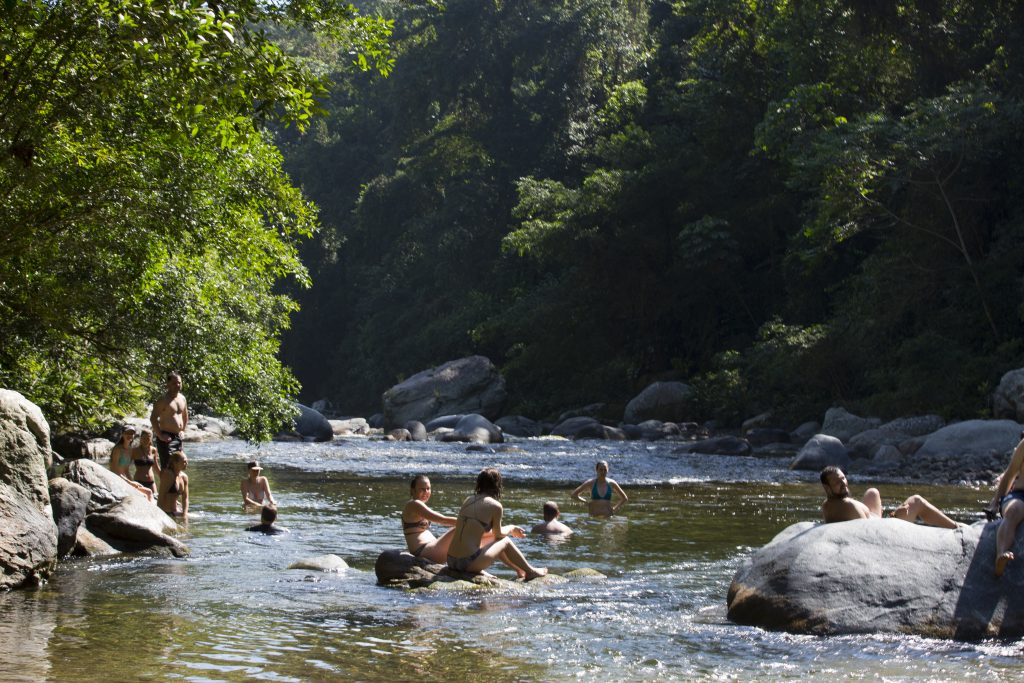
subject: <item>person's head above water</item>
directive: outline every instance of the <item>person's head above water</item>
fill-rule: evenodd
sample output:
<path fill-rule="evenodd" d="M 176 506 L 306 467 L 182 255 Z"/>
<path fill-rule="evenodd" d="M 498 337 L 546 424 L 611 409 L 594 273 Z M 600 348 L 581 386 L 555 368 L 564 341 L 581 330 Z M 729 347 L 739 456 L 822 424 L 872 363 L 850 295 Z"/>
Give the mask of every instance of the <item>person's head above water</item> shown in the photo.
<path fill-rule="evenodd" d="M 122 441 L 125 436 L 129 436 L 133 440 L 136 433 L 136 428 L 131 425 L 125 425 L 122 430 L 121 435 Z"/>
<path fill-rule="evenodd" d="M 247 472 L 250 474 L 254 474 L 259 475 L 263 468 L 260 465 L 258 461 L 254 460 L 247 463 Z"/>
<path fill-rule="evenodd" d="M 558 517 L 560 513 L 557 503 L 553 501 L 546 501 L 543 506 L 543 516 L 545 521 L 548 522 L 552 521 Z"/>
<path fill-rule="evenodd" d="M 418 474 L 413 479 L 410 485 L 410 496 L 415 499 L 425 500 L 429 499 L 431 492 L 431 484 L 429 479 L 426 475 Z"/>
<path fill-rule="evenodd" d="M 595 468 L 596 471 L 599 476 L 606 476 L 609 470 L 609 466 L 606 460 L 601 460 L 596 463 Z"/>
<path fill-rule="evenodd" d="M 476 482 L 476 493 L 490 496 L 496 499 L 500 499 L 503 488 L 502 476 L 498 470 L 494 468 L 486 468 L 479 473 Z"/>
<path fill-rule="evenodd" d="M 268 504 L 261 509 L 261 522 L 268 525 L 275 523 L 277 516 L 277 508 Z"/>

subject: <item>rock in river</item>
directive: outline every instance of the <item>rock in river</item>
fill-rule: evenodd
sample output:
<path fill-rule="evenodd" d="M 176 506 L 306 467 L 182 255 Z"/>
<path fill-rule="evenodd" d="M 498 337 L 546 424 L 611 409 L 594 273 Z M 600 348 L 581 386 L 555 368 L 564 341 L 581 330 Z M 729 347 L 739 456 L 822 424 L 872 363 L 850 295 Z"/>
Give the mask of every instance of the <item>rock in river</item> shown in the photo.
<path fill-rule="evenodd" d="M 981 523 L 953 530 L 941 529 L 887 518 L 827 524 L 804 522 L 789 526 L 745 561 L 735 575 L 728 593 L 728 617 L 737 623 L 797 633 L 832 634 L 889 632 L 970 640 L 991 637 L 1020 638 L 1024 633 L 1024 559 L 1011 562 L 1001 580 L 993 577 L 995 533 L 998 523 Z M 1024 558 L 1024 534 L 1020 535 L 1014 549 L 1019 558 Z"/>

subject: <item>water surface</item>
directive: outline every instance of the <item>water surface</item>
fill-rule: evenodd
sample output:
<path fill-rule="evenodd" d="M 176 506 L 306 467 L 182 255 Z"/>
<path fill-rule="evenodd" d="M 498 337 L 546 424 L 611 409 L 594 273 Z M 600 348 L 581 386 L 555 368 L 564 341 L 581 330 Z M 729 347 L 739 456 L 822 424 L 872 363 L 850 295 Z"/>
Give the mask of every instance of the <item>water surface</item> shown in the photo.
<path fill-rule="evenodd" d="M 234 681 L 423 680 L 449 681 L 692 680 L 1019 680 L 1024 678 L 1021 642 L 960 643 L 894 635 L 820 638 L 773 633 L 732 624 L 725 618 L 725 593 L 741 560 L 789 524 L 818 517 L 822 493 L 814 473 L 791 473 L 783 460 L 673 454 L 669 444 L 525 441 L 504 452 L 473 452 L 458 444 L 392 444 L 355 439 L 327 444 L 271 444 L 257 451 L 241 441 L 199 445 L 189 448 L 193 515 L 184 538 L 193 552 L 185 559 L 142 556 L 70 561 L 41 589 L 0 595 L 0 681 L 103 681 L 140 680 Z M 480 468 L 495 465 L 506 475 L 506 520 L 526 527 L 537 523 L 544 500 L 557 500 L 575 534 L 560 543 L 533 537 L 518 542 L 531 561 L 559 573 L 583 565 L 603 572 L 609 579 L 503 592 L 408 592 L 376 586 L 372 566 L 380 550 L 402 546 L 399 514 L 413 473 L 429 473 L 434 485 L 433 508 L 454 513 Z M 241 512 L 239 488 L 246 460 L 262 460 L 290 534 L 268 537 L 243 531 L 258 520 Z M 567 493 L 590 475 L 597 458 L 610 461 L 612 476 L 627 489 L 632 501 L 616 519 L 592 521 Z M 881 485 L 888 505 L 912 492 L 922 493 L 962 521 L 972 521 L 989 492 L 966 488 Z M 296 559 L 329 553 L 345 557 L 352 569 L 336 575 L 286 569 Z M 493 573 L 511 578 L 512 571 L 498 567 Z M 868 483 L 852 480 L 855 495 Z"/>

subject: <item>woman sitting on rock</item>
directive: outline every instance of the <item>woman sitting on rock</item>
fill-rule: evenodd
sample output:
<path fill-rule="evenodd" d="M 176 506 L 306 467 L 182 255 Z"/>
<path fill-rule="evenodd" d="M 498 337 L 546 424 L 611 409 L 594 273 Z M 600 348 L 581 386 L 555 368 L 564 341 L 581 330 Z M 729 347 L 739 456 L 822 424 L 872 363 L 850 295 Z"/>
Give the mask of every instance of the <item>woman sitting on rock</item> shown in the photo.
<path fill-rule="evenodd" d="M 475 494 L 466 498 L 458 514 L 447 556 L 448 567 L 458 572 L 471 573 L 481 573 L 499 559 L 514 570 L 519 577 L 528 581 L 547 574 L 547 568 L 533 568 L 509 537 L 524 538 L 525 530 L 513 525 L 502 526 L 503 505 L 499 502 L 502 491 L 502 477 L 496 469 L 488 468 L 481 471 L 477 477 Z M 484 535 L 492 531 L 495 541 L 484 543 Z"/>
<path fill-rule="evenodd" d="M 184 472 L 188 463 L 186 455 L 183 451 L 175 451 L 169 455 L 168 468 L 160 471 L 160 485 L 158 501 L 158 506 L 169 515 L 187 518 L 189 498 L 188 487 L 188 476 Z"/>
<path fill-rule="evenodd" d="M 455 527 L 458 518 L 443 515 L 429 508 L 427 504 L 431 496 L 432 490 L 429 478 L 421 474 L 415 476 L 410 486 L 410 499 L 405 505 L 401 514 L 403 531 L 409 552 L 417 557 L 422 557 L 432 562 L 445 563 L 450 544 L 453 536 L 454 528 L 447 531 L 438 539 L 429 529 L 431 522 L 450 527 Z"/>
<path fill-rule="evenodd" d="M 136 431 L 134 426 L 126 425 L 122 431 L 120 441 L 112 448 L 110 456 L 109 469 L 134 488 L 145 495 L 149 501 L 153 501 L 153 491 L 133 481 L 129 477 L 133 451 L 132 445 Z"/>
<path fill-rule="evenodd" d="M 619 485 L 613 480 L 607 477 L 609 466 L 607 461 L 601 460 L 596 463 L 596 477 L 587 480 L 574 490 L 570 495 L 574 499 L 588 504 L 589 513 L 593 516 L 610 517 L 629 501 L 628 497 Z M 590 487 L 590 496 L 589 500 L 579 494 Z M 613 507 L 612 500 L 613 491 L 618 497 L 617 503 Z"/>

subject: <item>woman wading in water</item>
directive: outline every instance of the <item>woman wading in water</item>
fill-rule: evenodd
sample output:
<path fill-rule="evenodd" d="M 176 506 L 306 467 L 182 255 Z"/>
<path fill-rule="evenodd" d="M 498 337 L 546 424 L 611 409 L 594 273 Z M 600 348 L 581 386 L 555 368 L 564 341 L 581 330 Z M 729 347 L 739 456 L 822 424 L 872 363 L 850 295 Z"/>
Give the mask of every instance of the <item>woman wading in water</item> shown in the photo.
<path fill-rule="evenodd" d="M 411 499 L 405 504 L 401 515 L 403 531 L 409 552 L 417 557 L 422 557 L 434 563 L 445 563 L 454 532 L 454 528 L 448 530 L 438 539 L 429 529 L 431 522 L 445 526 L 456 527 L 457 518 L 443 515 L 433 510 L 427 505 L 432 493 L 430 479 L 424 475 L 417 475 L 412 481 L 410 488 Z"/>
<path fill-rule="evenodd" d="M 188 476 L 184 472 L 188 463 L 185 453 L 181 451 L 175 451 L 169 456 L 168 468 L 160 470 L 160 485 L 158 501 L 158 506 L 170 516 L 187 518 L 189 501 Z"/>
<path fill-rule="evenodd" d="M 620 508 L 628 502 L 628 497 L 619 485 L 613 480 L 607 477 L 609 467 L 607 462 L 603 460 L 596 463 L 596 477 L 586 481 L 578 487 L 570 494 L 572 498 L 581 502 L 588 503 L 589 514 L 593 516 L 609 517 L 616 513 Z M 579 494 L 590 487 L 590 496 L 589 500 Z M 613 507 L 612 501 L 613 492 L 618 496 L 619 500 Z"/>
<path fill-rule="evenodd" d="M 502 491 L 502 477 L 496 469 L 488 468 L 481 471 L 477 478 L 475 494 L 466 498 L 459 512 L 447 558 L 448 567 L 458 572 L 481 573 L 499 559 L 514 570 L 518 576 L 528 581 L 547 574 L 547 568 L 535 568 L 530 564 L 509 537 L 524 538 L 525 530 L 513 525 L 502 526 L 503 505 L 499 502 Z M 484 535 L 493 531 L 494 541 L 485 544 Z"/>

